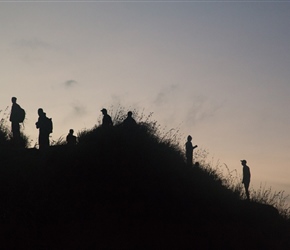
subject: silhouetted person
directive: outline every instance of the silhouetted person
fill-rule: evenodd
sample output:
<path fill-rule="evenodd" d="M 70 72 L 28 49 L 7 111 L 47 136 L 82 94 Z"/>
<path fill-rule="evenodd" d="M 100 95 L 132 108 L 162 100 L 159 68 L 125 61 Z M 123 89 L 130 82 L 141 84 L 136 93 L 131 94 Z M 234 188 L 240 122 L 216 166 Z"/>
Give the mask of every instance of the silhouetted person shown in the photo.
<path fill-rule="evenodd" d="M 123 124 L 126 128 L 131 128 L 135 126 L 137 125 L 135 124 L 137 124 L 135 120 L 132 116 L 132 112 L 130 110 L 127 114 L 127 118 L 124 119 Z"/>
<path fill-rule="evenodd" d="M 113 125 L 113 123 L 111 118 L 107 113 L 107 111 L 104 107 L 101 111 L 103 115 L 102 123 L 102 127 L 106 128 L 114 126 Z"/>
<path fill-rule="evenodd" d="M 39 144 L 39 149 L 44 149 L 48 147 L 49 147 L 49 136 L 51 132 L 52 134 L 52 123 L 51 119 L 46 117 L 46 112 L 45 114 L 42 108 L 40 108 L 39 107 L 38 112 L 39 117 L 37 122 L 36 123 L 36 128 L 39 129 L 39 136 L 38 140 Z"/>
<path fill-rule="evenodd" d="M 74 136 L 74 131 L 75 130 L 71 129 L 70 128 L 69 133 L 66 138 L 67 144 L 68 145 L 72 146 L 75 145 L 76 145 L 76 136 Z"/>
<path fill-rule="evenodd" d="M 187 141 L 185 145 L 186 151 L 187 164 L 188 166 L 192 166 L 193 162 L 192 160 L 193 156 L 193 150 L 198 147 L 197 145 L 193 146 L 191 140 L 192 142 L 192 137 L 190 135 L 187 137 Z"/>
<path fill-rule="evenodd" d="M 244 185 L 246 194 L 248 201 L 250 198 L 249 191 L 250 177 L 251 179 L 250 168 L 246 165 L 247 163 L 247 161 L 245 160 L 241 160 L 241 163 L 243 167 L 243 177 L 242 182 Z"/>
<path fill-rule="evenodd" d="M 11 128 L 13 136 L 13 139 L 16 141 L 18 141 L 20 137 L 20 124 L 18 123 L 22 122 L 21 115 L 22 110 L 19 104 L 16 103 L 17 99 L 16 97 L 12 97 L 11 102 L 12 100 L 12 106 L 10 116 Z"/>

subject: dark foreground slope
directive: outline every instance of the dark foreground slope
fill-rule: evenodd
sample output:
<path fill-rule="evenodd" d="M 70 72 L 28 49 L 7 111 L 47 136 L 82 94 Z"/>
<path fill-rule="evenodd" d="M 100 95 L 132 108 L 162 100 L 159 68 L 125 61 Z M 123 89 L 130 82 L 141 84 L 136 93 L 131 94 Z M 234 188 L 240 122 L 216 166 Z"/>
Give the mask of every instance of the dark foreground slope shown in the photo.
<path fill-rule="evenodd" d="M 143 125 L 133 129 L 126 130 L 120 125 L 108 131 L 97 128 L 82 134 L 79 143 L 76 147 L 58 146 L 52 147 L 46 152 L 40 152 L 36 149 L 20 150 L 2 149 L 0 153 L 0 249 L 189 249 L 290 249 L 290 230 L 289 223 L 278 215 L 273 207 L 242 201 L 238 195 L 222 186 L 220 181 L 211 177 L 203 168 L 186 168 L 181 152 L 167 141 L 161 141 L 148 126 Z"/>

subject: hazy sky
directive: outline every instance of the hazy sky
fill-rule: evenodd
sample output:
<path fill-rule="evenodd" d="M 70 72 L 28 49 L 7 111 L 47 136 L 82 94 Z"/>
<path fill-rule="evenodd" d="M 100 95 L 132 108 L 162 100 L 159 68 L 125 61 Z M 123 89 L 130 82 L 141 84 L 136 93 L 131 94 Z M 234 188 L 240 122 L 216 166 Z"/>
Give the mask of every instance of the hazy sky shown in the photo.
<path fill-rule="evenodd" d="M 278 190 L 286 190 L 290 195 L 290 154 L 290 118 L 289 114 L 290 100 L 290 52 L 289 48 L 290 34 L 290 1 L 284 1 L 103 1 L 12 1 L 0 1 L 0 69 L 0 109 L 11 108 L 11 97 L 16 96 L 20 105 L 27 111 L 27 119 L 24 132 L 36 143 L 38 133 L 34 125 L 37 119 L 37 109 L 41 107 L 54 122 L 53 140 L 66 135 L 71 127 L 76 131 L 94 126 L 101 117 L 101 108 L 121 105 L 129 109 L 145 110 L 147 114 L 154 112 L 153 116 L 163 127 L 180 129 L 184 143 L 188 134 L 192 135 L 194 144 L 209 151 L 216 161 L 227 164 L 231 170 L 236 169 L 241 174 L 240 159 L 246 159 L 252 171 L 252 183 L 258 187 L 261 183 Z"/>

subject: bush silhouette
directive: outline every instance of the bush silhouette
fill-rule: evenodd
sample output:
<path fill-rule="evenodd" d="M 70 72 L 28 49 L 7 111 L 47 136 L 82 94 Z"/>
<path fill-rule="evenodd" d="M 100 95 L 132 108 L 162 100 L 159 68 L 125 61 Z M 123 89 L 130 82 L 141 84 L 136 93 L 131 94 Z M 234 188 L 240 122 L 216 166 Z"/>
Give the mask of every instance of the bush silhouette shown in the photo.
<path fill-rule="evenodd" d="M 4 118 L 3 117 L 0 121 L 0 146 L 2 149 L 6 148 L 16 148 L 14 147 L 23 148 L 28 148 L 30 144 L 28 136 L 26 136 L 21 130 L 20 133 L 20 137 L 17 142 L 14 140 L 10 130 L 8 127 Z"/>

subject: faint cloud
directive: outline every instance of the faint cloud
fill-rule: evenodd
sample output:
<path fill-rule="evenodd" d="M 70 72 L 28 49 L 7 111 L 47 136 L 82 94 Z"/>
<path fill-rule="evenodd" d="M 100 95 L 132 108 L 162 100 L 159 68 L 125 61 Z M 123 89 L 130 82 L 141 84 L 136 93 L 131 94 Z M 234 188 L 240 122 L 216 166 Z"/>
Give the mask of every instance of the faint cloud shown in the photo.
<path fill-rule="evenodd" d="M 64 81 L 64 86 L 68 88 L 72 88 L 74 86 L 78 84 L 78 82 L 74 80 L 69 80 L 65 82 Z"/>
<path fill-rule="evenodd" d="M 182 122 L 187 125 L 191 126 L 209 119 L 215 116 L 220 108 L 222 107 L 222 102 L 210 99 L 210 98 L 203 95 L 193 95 L 185 89 L 179 85 L 174 84 L 164 88 L 158 92 L 153 100 L 155 106 L 166 118 L 164 119 L 166 124 L 178 123 Z"/>
<path fill-rule="evenodd" d="M 159 92 L 156 97 L 154 101 L 154 105 L 155 104 L 159 106 L 165 103 L 166 103 L 167 100 L 166 95 L 164 92 Z"/>
<path fill-rule="evenodd" d="M 55 45 L 37 38 L 34 38 L 30 39 L 21 39 L 17 40 L 12 43 L 12 47 L 13 51 L 19 58 L 27 63 L 36 63 L 48 61 L 55 58 L 53 54 L 51 53 L 55 52 L 59 53 L 59 50 Z"/>
<path fill-rule="evenodd" d="M 85 106 L 80 103 L 76 102 L 74 104 L 73 102 L 71 106 L 73 110 L 73 116 L 82 116 L 87 114 L 87 110 Z"/>
<path fill-rule="evenodd" d="M 14 44 L 19 47 L 26 48 L 31 50 L 48 49 L 50 50 L 55 48 L 56 47 L 49 43 L 44 41 L 37 38 L 33 38 L 35 39 L 23 39 L 17 40 Z"/>
<path fill-rule="evenodd" d="M 121 106 L 122 98 L 120 95 L 113 94 L 112 96 L 111 94 L 111 100 L 112 106 L 116 108 L 120 106 Z"/>
<path fill-rule="evenodd" d="M 175 92 L 178 90 L 178 85 L 174 84 L 175 85 L 171 85 L 163 89 L 158 93 L 157 94 L 153 102 L 154 102 L 155 105 L 160 106 L 164 105 L 172 100 L 174 97 Z"/>
<path fill-rule="evenodd" d="M 198 96 L 194 98 L 193 99 L 193 100 L 190 104 L 188 109 L 186 113 L 186 120 L 185 118 L 186 123 L 193 125 L 197 123 L 208 119 L 214 116 L 219 109 L 221 108 L 222 104 L 215 103 L 211 101 L 207 98 L 203 96 Z"/>

